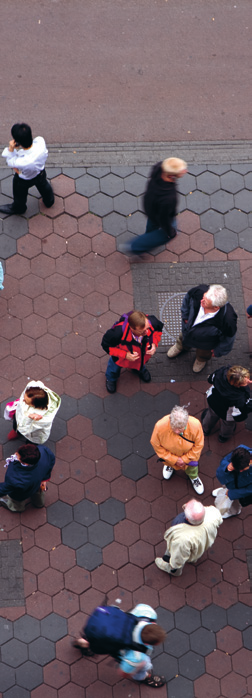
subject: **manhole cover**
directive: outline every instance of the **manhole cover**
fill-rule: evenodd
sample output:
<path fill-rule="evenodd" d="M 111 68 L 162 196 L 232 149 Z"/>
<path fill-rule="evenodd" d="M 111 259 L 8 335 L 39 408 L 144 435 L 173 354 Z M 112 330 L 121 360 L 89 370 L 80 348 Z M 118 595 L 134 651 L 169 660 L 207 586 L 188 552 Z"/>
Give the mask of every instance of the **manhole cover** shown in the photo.
<path fill-rule="evenodd" d="M 185 294 L 180 292 L 176 293 L 167 292 L 157 293 L 158 299 L 159 316 L 164 325 L 162 335 L 161 344 L 166 346 L 175 342 L 181 330 L 181 307 L 183 298 Z"/>

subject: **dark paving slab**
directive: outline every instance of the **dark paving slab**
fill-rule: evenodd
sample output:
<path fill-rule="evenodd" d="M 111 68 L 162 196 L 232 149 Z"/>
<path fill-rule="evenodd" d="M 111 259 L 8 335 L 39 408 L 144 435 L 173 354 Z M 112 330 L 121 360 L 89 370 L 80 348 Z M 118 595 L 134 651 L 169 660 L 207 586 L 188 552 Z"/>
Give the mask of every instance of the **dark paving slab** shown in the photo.
<path fill-rule="evenodd" d="M 164 646 L 155 649 L 154 670 L 166 674 L 168 685 L 161 690 L 161 698 L 187 696 L 251 695 L 251 673 L 247 671 L 252 634 L 250 581 L 251 519 L 249 507 L 238 517 L 224 522 L 213 548 L 195 565 L 186 566 L 182 578 L 171 579 L 155 567 L 153 558 L 164 550 L 163 533 L 186 499 L 192 496 L 191 486 L 182 473 L 169 483 L 163 481 L 161 471 L 149 442 L 154 423 L 177 404 L 190 404 L 190 412 L 198 417 L 205 405 L 206 375 L 192 376 L 188 355 L 168 363 L 166 342 L 150 365 L 153 381 L 145 386 L 132 373 L 122 372 L 116 395 L 106 393 L 104 376 L 107 360 L 100 345 L 102 334 L 124 312 L 135 304 L 158 315 L 157 293 L 182 292 L 202 280 L 227 284 L 230 299 L 239 315 L 239 335 L 229 359 L 248 365 L 252 339 L 251 321 L 245 320 L 245 308 L 251 300 L 250 212 L 247 194 L 251 195 L 251 163 L 229 163 L 190 164 L 188 177 L 182 180 L 178 237 L 169 244 L 137 263 L 116 251 L 122 239 L 144 232 L 145 218 L 141 210 L 141 196 L 150 170 L 141 152 L 141 164 L 102 163 L 98 166 L 47 168 L 57 197 L 55 207 L 37 213 L 35 191 L 28 199 L 27 217 L 3 218 L 3 235 L 16 244 L 5 260 L 5 288 L 1 292 L 0 395 L 2 416 L 6 402 L 20 394 L 29 376 L 38 376 L 62 395 L 62 405 L 53 426 L 49 447 L 56 451 L 56 464 L 46 497 L 46 509 L 36 510 L 29 505 L 21 515 L 0 509 L 0 540 L 9 544 L 15 542 L 23 552 L 24 601 L 17 607 L 12 601 L 0 606 L 0 636 L 2 648 L 0 692 L 7 698 L 64 698 L 70 693 L 75 698 L 98 696 L 118 698 L 133 692 L 140 698 L 140 687 L 118 680 L 112 661 L 82 660 L 71 647 L 69 635 L 76 637 L 93 607 L 107 600 L 128 610 L 140 600 L 157 607 L 159 618 L 168 633 Z M 241 442 L 250 444 L 252 423 L 248 420 L 246 429 L 242 423 L 228 446 L 219 444 L 215 433 L 207 438 L 199 469 L 206 488 L 203 501 L 210 504 L 219 458 Z M 8 424 L 0 418 L 2 460 L 19 446 L 7 441 Z M 3 197 L 11 196 L 9 170 L 0 171 Z M 178 318 L 179 302 L 175 308 Z"/>

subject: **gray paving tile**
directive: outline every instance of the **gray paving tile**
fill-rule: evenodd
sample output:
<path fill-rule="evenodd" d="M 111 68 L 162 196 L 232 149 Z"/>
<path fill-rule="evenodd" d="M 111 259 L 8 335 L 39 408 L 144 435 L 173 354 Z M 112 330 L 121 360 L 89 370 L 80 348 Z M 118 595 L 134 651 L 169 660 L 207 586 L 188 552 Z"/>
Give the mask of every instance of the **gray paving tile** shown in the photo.
<path fill-rule="evenodd" d="M 29 643 L 36 639 L 40 634 L 40 624 L 38 620 L 30 616 L 26 615 L 20 618 L 14 622 L 14 637 L 24 642 Z"/>
<path fill-rule="evenodd" d="M 137 481 L 146 475 L 148 471 L 146 461 L 146 459 L 134 453 L 127 457 L 122 460 L 122 474 L 127 477 L 135 481 Z"/>
<path fill-rule="evenodd" d="M 202 625 L 209 630 L 214 631 L 212 632 L 217 632 L 227 624 L 227 614 L 225 610 L 219 607 L 214 604 L 212 604 L 206 608 L 202 612 Z"/>
<path fill-rule="evenodd" d="M 251 252 L 252 250 L 252 233 L 251 228 L 247 228 L 249 229 L 245 230 L 239 234 L 238 238 L 240 247 L 246 250 Z"/>
<path fill-rule="evenodd" d="M 185 632 L 190 633 L 194 631 L 201 626 L 201 619 L 199 611 L 189 606 L 185 606 L 177 611 L 175 614 L 175 624 L 176 628 Z"/>
<path fill-rule="evenodd" d="M 167 656 L 166 652 L 162 652 L 155 658 L 154 665 L 154 673 L 158 675 L 165 676 L 167 682 L 172 680 L 174 677 L 178 675 L 178 662 L 176 658 L 171 656 Z"/>
<path fill-rule="evenodd" d="M 180 194 L 187 195 L 196 190 L 196 178 L 194 175 L 190 174 L 186 174 L 184 177 L 178 180 L 178 190 Z"/>
<path fill-rule="evenodd" d="M 118 421 L 119 425 L 118 429 L 120 433 L 124 434 L 132 438 L 141 433 L 143 429 L 143 420 L 139 415 L 133 414 L 129 412 L 119 417 Z"/>
<path fill-rule="evenodd" d="M 28 219 L 38 214 L 40 210 L 39 209 L 39 200 L 34 197 L 32 197 L 28 195 L 27 204 L 27 209 L 23 216 L 26 219 Z"/>
<path fill-rule="evenodd" d="M 20 687 L 21 686 L 14 686 L 4 693 L 4 698 L 30 698 L 30 692 L 25 689 Z"/>
<path fill-rule="evenodd" d="M 244 182 L 243 177 L 239 174 L 235 172 L 231 171 L 229 171 L 220 177 L 221 185 L 221 189 L 234 194 L 238 192 L 244 188 Z"/>
<path fill-rule="evenodd" d="M 251 614 L 251 608 L 240 602 L 235 604 L 227 610 L 227 621 L 229 625 L 237 629 L 242 631 L 246 629 L 247 627 L 252 625 Z"/>
<path fill-rule="evenodd" d="M 161 416 L 169 414 L 175 405 L 179 404 L 179 397 L 175 394 L 168 390 L 164 390 L 155 396 L 153 400 L 154 404 L 154 409 L 159 412 Z"/>
<path fill-rule="evenodd" d="M 148 166 L 136 166 L 135 168 L 135 172 L 136 172 L 147 178 L 149 177 L 150 173 L 150 167 Z"/>
<path fill-rule="evenodd" d="M 99 179 L 96 178 L 88 174 L 85 174 L 79 178 L 76 182 L 76 192 L 86 197 L 90 197 L 96 194 L 100 191 Z"/>
<path fill-rule="evenodd" d="M 16 684 L 30 691 L 34 689 L 38 686 L 43 683 L 43 672 L 41 667 L 31 661 L 27 661 L 20 667 L 16 668 Z"/>
<path fill-rule="evenodd" d="M 219 232 L 214 235 L 215 243 L 215 247 L 220 250 L 227 253 L 231 252 L 231 251 L 237 247 L 238 247 L 238 235 L 235 233 L 227 229 L 223 229 L 223 230 Z"/>
<path fill-rule="evenodd" d="M 100 547 L 92 544 L 88 543 L 83 546 L 77 550 L 76 555 L 77 564 L 87 570 L 91 571 L 95 569 L 102 564 L 102 551 Z"/>
<path fill-rule="evenodd" d="M 103 548 L 114 540 L 113 526 L 103 521 L 98 521 L 88 527 L 88 535 L 89 543 Z"/>
<path fill-rule="evenodd" d="M 150 435 L 151 435 L 155 425 L 157 421 L 163 417 L 164 415 L 169 413 L 169 409 L 168 412 L 166 412 L 162 411 L 162 413 L 155 411 L 154 411 L 150 414 L 144 417 L 144 430 L 150 439 Z"/>
<path fill-rule="evenodd" d="M 243 212 L 236 209 L 232 209 L 232 210 L 225 214 L 224 219 L 225 223 L 225 227 L 234 232 L 238 233 L 247 228 L 248 222 L 248 216 Z"/>
<path fill-rule="evenodd" d="M 249 173 L 245 175 L 244 180 L 246 189 L 250 190 L 251 192 L 252 188 L 252 172 L 249 172 Z"/>
<path fill-rule="evenodd" d="M 154 408 L 154 400 L 153 396 L 143 392 L 139 392 L 130 398 L 130 409 L 131 413 L 135 413 L 139 415 L 144 416 L 150 413 Z"/>
<path fill-rule="evenodd" d="M 124 435 L 116 434 L 112 438 L 108 439 L 107 443 L 107 447 L 108 453 L 116 458 L 121 459 L 125 458 L 132 453 L 132 442 L 130 438 Z"/>
<path fill-rule="evenodd" d="M 252 208 L 252 200 L 251 192 L 246 189 L 242 191 L 241 191 L 234 196 L 235 206 L 236 208 L 240 209 L 246 213 L 247 213 L 251 212 Z"/>
<path fill-rule="evenodd" d="M 87 417 L 91 419 L 95 418 L 98 415 L 102 413 L 103 409 L 103 403 L 102 399 L 97 396 L 90 393 L 78 400 L 78 412 L 82 415 Z"/>
<path fill-rule="evenodd" d="M 67 426 L 65 420 L 61 419 L 57 414 L 53 422 L 51 431 L 50 435 L 50 439 L 51 441 L 56 442 L 62 439 L 63 437 L 67 435 Z"/>
<path fill-rule="evenodd" d="M 234 208 L 234 199 L 232 195 L 222 190 L 218 190 L 220 191 L 214 193 L 210 198 L 211 202 L 211 207 L 221 213 L 226 213 L 233 208 Z"/>
<path fill-rule="evenodd" d="M 100 505 L 100 519 L 105 522 L 114 525 L 125 518 L 125 507 L 124 503 L 116 499 L 111 497 Z"/>
<path fill-rule="evenodd" d="M 87 532 L 87 528 L 84 526 L 74 521 L 62 528 L 62 543 L 67 546 L 76 550 L 78 548 L 82 546 L 86 543 L 88 539 Z"/>
<path fill-rule="evenodd" d="M 111 173 L 102 178 L 102 179 L 100 183 L 101 189 L 103 193 L 113 197 L 124 191 L 124 180 L 121 178 Z"/>
<path fill-rule="evenodd" d="M 47 509 L 47 517 L 48 523 L 57 527 L 61 528 L 65 526 L 73 520 L 73 514 L 71 506 L 61 501 L 57 501 L 51 505 Z"/>
<path fill-rule="evenodd" d="M 203 656 L 206 656 L 216 649 L 216 643 L 215 634 L 210 630 L 206 629 L 202 627 L 197 630 L 190 635 L 190 645 L 192 650 L 197 653 Z"/>
<path fill-rule="evenodd" d="M 36 663 L 41 666 L 45 666 L 48 663 L 54 660 L 56 655 L 55 650 L 55 646 L 53 642 L 43 637 L 40 637 L 28 646 L 29 656 L 29 660 Z"/>
<path fill-rule="evenodd" d="M 50 179 L 52 179 L 60 175 L 61 173 L 61 168 L 53 167 L 47 167 L 46 170 L 47 177 Z M 52 185 L 53 187 L 53 183 L 52 181 Z"/>
<path fill-rule="evenodd" d="M 111 172 L 112 172 L 120 177 L 124 178 L 133 173 L 134 171 L 134 167 L 122 166 L 112 166 L 111 168 Z"/>
<path fill-rule="evenodd" d="M 138 235 L 144 234 L 146 227 L 146 218 L 145 214 L 139 211 L 138 211 L 127 217 L 127 225 L 128 231 Z"/>
<path fill-rule="evenodd" d="M 169 632 L 174 629 L 174 614 L 170 611 L 160 606 L 155 609 L 158 617 L 158 621 L 157 621 L 166 632 Z"/>
<path fill-rule="evenodd" d="M 88 500 L 83 500 L 77 504 L 73 508 L 73 514 L 74 520 L 81 524 L 85 526 L 89 526 L 99 519 L 99 512 L 98 505 Z"/>
<path fill-rule="evenodd" d="M 203 192 L 207 194 L 211 194 L 218 190 L 220 187 L 220 180 L 218 176 L 217 175 L 207 171 L 197 177 L 197 188 Z"/>
<path fill-rule="evenodd" d="M 231 165 L 231 169 L 234 171 L 239 173 L 243 175 L 247 175 L 245 174 L 248 173 L 252 171 L 252 166 L 250 162 L 247 163 L 237 164 L 236 163 Z"/>
<path fill-rule="evenodd" d="M 153 454 L 153 449 L 149 441 L 149 439 L 145 433 L 142 433 L 133 438 L 133 450 L 135 454 L 138 454 L 147 459 L 151 457 Z"/>
<path fill-rule="evenodd" d="M 86 173 L 86 168 L 84 167 L 66 167 L 62 168 L 62 173 L 67 176 L 71 177 L 72 179 L 76 179 Z"/>
<path fill-rule="evenodd" d="M 6 177 L 10 177 L 10 168 L 0 168 L 0 180 L 4 180 Z"/>
<path fill-rule="evenodd" d="M 188 635 L 176 629 L 173 629 L 168 635 L 164 643 L 164 648 L 167 653 L 173 656 L 178 658 L 184 655 L 190 648 Z"/>
<path fill-rule="evenodd" d="M 107 215 L 113 211 L 113 199 L 106 195 L 101 193 L 97 193 L 89 199 L 89 208 L 90 212 L 102 217 Z"/>
<path fill-rule="evenodd" d="M 7 691 L 10 688 L 15 685 L 15 673 L 14 669 L 4 664 L 1 665 L 0 680 L 0 691 L 3 692 Z"/>
<path fill-rule="evenodd" d="M 194 191 L 186 197 L 187 207 L 189 210 L 197 214 L 201 214 L 208 210 L 210 206 L 210 201 L 209 196 L 199 191 Z"/>
<path fill-rule="evenodd" d="M 114 209 L 116 212 L 126 216 L 133 213 L 138 210 L 138 205 L 137 198 L 126 192 L 123 192 L 114 198 Z"/>
<path fill-rule="evenodd" d="M 1 181 L 1 193 L 11 198 L 13 197 L 13 188 L 12 186 L 13 178 L 14 177 L 10 176 Z"/>
<path fill-rule="evenodd" d="M 98 416 L 93 419 L 93 433 L 101 437 L 102 438 L 107 439 L 112 437 L 118 433 L 118 422 L 116 418 L 105 413 Z"/>
<path fill-rule="evenodd" d="M 60 418 L 64 420 L 66 420 L 70 419 L 78 414 L 78 402 L 76 399 L 66 395 L 62 395 L 60 408 L 58 413 Z"/>
<path fill-rule="evenodd" d="M 212 165 L 208 165 L 207 167 L 208 171 L 212 172 L 218 175 L 221 175 L 230 170 L 230 165 L 228 164 L 223 164 L 221 165 L 216 164 Z"/>
<path fill-rule="evenodd" d="M 4 663 L 15 668 L 19 666 L 28 659 L 28 652 L 26 644 L 14 638 L 2 646 L 1 651 L 1 658 Z"/>
<path fill-rule="evenodd" d="M 28 233 L 28 224 L 26 219 L 20 216 L 8 216 L 3 222 L 3 232 L 7 235 L 16 240 Z"/>
<path fill-rule="evenodd" d="M 197 176 L 206 171 L 207 171 L 207 166 L 203 164 L 204 165 L 189 164 L 188 167 L 188 173 L 193 175 L 196 176 Z"/>
<path fill-rule="evenodd" d="M 179 658 L 178 662 L 179 666 L 179 674 L 193 681 L 197 679 L 197 678 L 205 673 L 205 663 L 203 657 L 191 651 L 190 651 L 183 656 L 184 657 Z"/>
<path fill-rule="evenodd" d="M 108 395 L 104 400 L 104 408 L 105 412 L 113 416 L 121 418 L 124 414 L 128 412 L 129 408 L 129 400 L 126 396 L 116 393 L 112 395 Z"/>
<path fill-rule="evenodd" d="M 178 213 L 180 213 L 187 209 L 187 197 L 181 194 L 179 195 L 178 204 Z"/>
<path fill-rule="evenodd" d="M 16 253 L 17 250 L 16 243 L 15 239 L 14 239 L 3 233 L 2 235 L 1 233 L 1 258 L 3 259 L 7 259 Z"/>
<path fill-rule="evenodd" d="M 4 618 L 0 618 L 0 647 L 6 642 L 8 642 L 13 636 L 13 623 L 10 621 Z"/>
<path fill-rule="evenodd" d="M 145 191 L 147 182 L 145 177 L 139 174 L 135 173 L 134 173 L 126 177 L 124 181 L 125 191 L 136 196 L 142 195 Z"/>
<path fill-rule="evenodd" d="M 204 213 L 200 216 L 200 220 L 201 228 L 206 231 L 210 233 L 215 233 L 224 228 L 224 216 L 219 213 L 218 212 L 211 209 L 208 210 L 208 211 Z"/>
<path fill-rule="evenodd" d="M 99 179 L 107 175 L 110 171 L 110 167 L 104 166 L 99 166 L 95 167 L 87 168 L 87 172 L 93 176 L 99 178 Z"/>
<path fill-rule="evenodd" d="M 250 625 L 250 627 L 244 630 L 242 634 L 243 638 L 243 643 L 244 647 L 250 650 L 252 650 L 252 628 Z"/>
<path fill-rule="evenodd" d="M 62 638 L 68 633 L 67 624 L 67 620 L 55 613 L 51 613 L 45 618 L 41 622 L 41 636 L 50 640 L 53 642 L 56 642 Z"/>
<path fill-rule="evenodd" d="M 103 231 L 115 237 L 117 237 L 123 233 L 127 231 L 127 219 L 123 216 L 117 213 L 113 212 L 103 218 Z"/>
<path fill-rule="evenodd" d="M 179 675 L 178 677 L 169 682 L 168 692 L 169 698 L 186 698 L 194 698 L 195 695 L 192 681 L 189 680 Z"/>

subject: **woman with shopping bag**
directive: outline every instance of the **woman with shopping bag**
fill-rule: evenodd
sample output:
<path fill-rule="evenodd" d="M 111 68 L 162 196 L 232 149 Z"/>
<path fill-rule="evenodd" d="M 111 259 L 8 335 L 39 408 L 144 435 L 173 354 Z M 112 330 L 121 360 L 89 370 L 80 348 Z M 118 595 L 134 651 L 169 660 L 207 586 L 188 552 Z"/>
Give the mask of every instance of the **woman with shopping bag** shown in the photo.
<path fill-rule="evenodd" d="M 244 445 L 239 445 L 233 452 L 228 454 L 223 458 L 217 471 L 216 475 L 219 480 L 225 487 L 218 488 L 213 490 L 212 494 L 215 498 L 215 505 L 219 510 L 223 518 L 227 518 L 239 514 L 244 506 L 247 506 L 252 503 L 252 450 Z"/>

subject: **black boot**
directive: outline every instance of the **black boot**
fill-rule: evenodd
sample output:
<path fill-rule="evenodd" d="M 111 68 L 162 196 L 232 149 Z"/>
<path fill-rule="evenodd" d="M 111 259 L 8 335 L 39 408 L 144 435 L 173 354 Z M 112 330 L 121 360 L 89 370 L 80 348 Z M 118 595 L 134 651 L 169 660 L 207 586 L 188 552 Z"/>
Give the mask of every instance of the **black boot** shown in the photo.
<path fill-rule="evenodd" d="M 8 204 L 4 205 L 0 205 L 0 212 L 10 215 L 13 215 L 17 212 L 15 212 L 13 204 Z"/>

